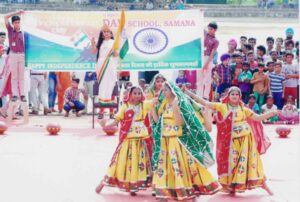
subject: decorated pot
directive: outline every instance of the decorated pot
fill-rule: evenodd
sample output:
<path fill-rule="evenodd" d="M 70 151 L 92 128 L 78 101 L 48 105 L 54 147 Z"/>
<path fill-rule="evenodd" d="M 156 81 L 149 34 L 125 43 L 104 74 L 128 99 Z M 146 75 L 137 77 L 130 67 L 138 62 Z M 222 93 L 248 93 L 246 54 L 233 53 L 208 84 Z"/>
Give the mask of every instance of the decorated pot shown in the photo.
<path fill-rule="evenodd" d="M 103 130 L 106 134 L 110 136 L 115 134 L 118 130 L 118 127 L 116 126 L 112 126 L 110 127 L 104 127 Z"/>
<path fill-rule="evenodd" d="M 8 128 L 5 122 L 0 121 L 0 135 L 3 135 L 4 133 L 7 129 Z"/>
<path fill-rule="evenodd" d="M 281 138 L 285 138 L 290 134 L 291 130 L 290 128 L 281 126 L 276 128 L 276 132 L 279 136 Z"/>
<path fill-rule="evenodd" d="M 46 128 L 50 135 L 57 135 L 60 130 L 61 130 L 61 126 L 58 124 L 51 123 L 49 124 L 48 124 Z"/>

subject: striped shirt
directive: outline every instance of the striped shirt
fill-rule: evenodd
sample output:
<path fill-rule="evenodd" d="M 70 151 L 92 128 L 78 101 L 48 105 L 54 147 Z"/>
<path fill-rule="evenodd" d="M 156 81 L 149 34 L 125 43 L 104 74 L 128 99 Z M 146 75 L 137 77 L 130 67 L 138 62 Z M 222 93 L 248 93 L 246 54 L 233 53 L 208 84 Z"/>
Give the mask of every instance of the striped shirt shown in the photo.
<path fill-rule="evenodd" d="M 284 74 L 280 73 L 281 74 L 277 74 L 273 72 L 269 74 L 270 84 L 270 90 L 273 92 L 283 92 L 283 81 L 285 81 L 285 77 Z"/>
<path fill-rule="evenodd" d="M 87 94 L 85 90 L 83 89 L 81 89 L 70 87 L 65 91 L 64 98 L 66 102 L 73 101 L 71 102 L 76 101 L 78 101 L 80 98 L 80 93 L 81 93 L 85 96 L 87 96 Z"/>

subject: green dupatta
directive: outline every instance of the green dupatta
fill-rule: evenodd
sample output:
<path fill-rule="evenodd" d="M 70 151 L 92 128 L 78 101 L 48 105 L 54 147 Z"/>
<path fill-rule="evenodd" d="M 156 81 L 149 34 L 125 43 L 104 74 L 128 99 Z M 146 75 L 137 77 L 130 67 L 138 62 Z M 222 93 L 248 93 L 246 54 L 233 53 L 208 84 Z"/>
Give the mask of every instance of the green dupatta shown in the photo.
<path fill-rule="evenodd" d="M 167 84 L 171 89 L 173 93 L 176 97 L 178 99 L 178 103 L 181 115 L 184 121 L 183 130 L 183 135 L 177 138 L 182 145 L 194 158 L 198 162 L 204 167 L 208 167 L 214 164 L 215 160 L 214 161 L 212 150 L 213 142 L 206 129 L 200 122 L 195 113 L 196 103 L 191 104 L 191 99 L 187 96 L 173 83 L 167 82 Z M 153 169 L 156 170 L 158 165 L 160 149 L 161 149 L 161 143 L 163 123 L 163 116 L 160 116 L 158 122 L 152 126 L 152 134 L 154 142 L 153 147 L 152 161 Z M 165 99 L 161 100 L 160 98 L 158 106 L 160 112 L 162 111 L 166 103 Z"/>

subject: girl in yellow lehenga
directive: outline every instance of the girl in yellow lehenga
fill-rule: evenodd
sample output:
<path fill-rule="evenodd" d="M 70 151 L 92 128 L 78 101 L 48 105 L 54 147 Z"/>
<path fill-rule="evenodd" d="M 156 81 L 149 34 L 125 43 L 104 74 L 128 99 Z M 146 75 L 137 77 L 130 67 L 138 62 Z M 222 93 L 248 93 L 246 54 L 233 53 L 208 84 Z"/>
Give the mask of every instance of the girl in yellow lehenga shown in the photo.
<path fill-rule="evenodd" d="M 185 91 L 188 95 L 201 104 L 212 109 L 216 110 L 218 114 L 217 119 L 218 134 L 217 137 L 217 161 L 219 181 L 223 187 L 223 191 L 228 192 L 234 195 L 237 192 L 243 192 L 248 189 L 253 189 L 259 187 L 264 188 L 271 196 L 272 193 L 265 183 L 266 179 L 264 172 L 260 154 L 265 153 L 266 149 L 271 145 L 263 134 L 263 131 L 258 122 L 254 123 L 254 121 L 262 121 L 279 113 L 276 111 L 261 115 L 257 115 L 251 110 L 243 106 L 241 99 L 241 93 L 239 88 L 235 87 L 231 87 L 228 92 L 228 94 L 221 103 L 212 103 L 196 96 L 189 91 Z"/>
<path fill-rule="evenodd" d="M 100 193 L 105 184 L 107 186 L 118 187 L 121 191 L 130 192 L 132 196 L 135 196 L 137 191 L 150 187 L 152 179 L 151 162 L 151 157 L 148 151 L 148 146 L 146 141 L 149 137 L 148 129 L 144 122 L 148 112 L 152 109 L 152 101 L 144 101 L 142 90 L 138 87 L 132 87 L 129 92 L 129 95 L 117 114 L 114 122 L 104 127 L 109 127 L 116 125 L 120 122 L 120 142 L 112 158 L 107 174 L 96 189 L 96 193 Z"/>
<path fill-rule="evenodd" d="M 203 127 L 195 113 L 195 111 L 188 99 L 181 91 L 178 87 L 171 83 L 165 83 L 162 90 L 165 99 L 161 104 L 157 114 L 154 108 L 151 113 L 153 118 L 157 123 L 152 132 L 154 141 L 152 161 L 154 170 L 153 181 L 153 187 L 156 197 L 162 201 L 171 200 L 187 200 L 194 199 L 196 196 L 204 194 L 215 194 L 220 188 L 219 183 L 213 177 L 206 167 L 212 165 L 214 162 L 211 151 L 212 142 L 205 128 Z"/>

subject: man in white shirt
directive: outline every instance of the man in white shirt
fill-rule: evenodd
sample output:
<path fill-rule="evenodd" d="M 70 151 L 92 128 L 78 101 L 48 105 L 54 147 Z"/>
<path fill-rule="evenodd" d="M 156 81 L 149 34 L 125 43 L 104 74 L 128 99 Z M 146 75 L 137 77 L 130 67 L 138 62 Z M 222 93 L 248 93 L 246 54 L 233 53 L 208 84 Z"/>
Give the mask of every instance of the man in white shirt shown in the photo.
<path fill-rule="evenodd" d="M 297 87 L 299 84 L 299 65 L 300 64 L 296 63 L 293 64 L 294 57 L 293 53 L 289 52 L 287 52 L 286 55 L 286 64 L 284 64 L 282 69 L 282 73 L 285 74 L 286 79 L 285 84 L 285 88 L 284 97 L 286 98 L 291 95 L 292 96 L 296 99 L 298 99 L 298 93 Z M 298 102 L 300 100 L 297 100 L 297 101 Z"/>

